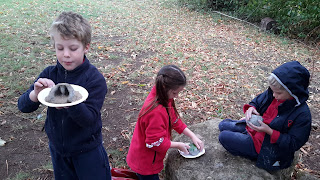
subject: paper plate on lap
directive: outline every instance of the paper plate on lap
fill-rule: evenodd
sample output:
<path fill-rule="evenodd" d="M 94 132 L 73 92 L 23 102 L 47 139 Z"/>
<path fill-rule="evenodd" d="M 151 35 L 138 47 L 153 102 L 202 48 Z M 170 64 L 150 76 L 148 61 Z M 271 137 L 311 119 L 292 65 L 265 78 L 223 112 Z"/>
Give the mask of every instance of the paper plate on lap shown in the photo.
<path fill-rule="evenodd" d="M 45 99 L 49 94 L 52 88 L 48 88 L 44 89 L 38 94 L 38 98 L 39 102 L 49 107 L 66 107 L 76 105 L 83 102 L 84 101 L 88 98 L 88 91 L 84 88 L 78 85 L 75 85 L 71 84 L 71 87 L 75 90 L 73 91 L 78 91 L 81 95 L 81 99 L 79 99 L 73 102 L 60 104 L 56 103 L 47 102 Z"/>

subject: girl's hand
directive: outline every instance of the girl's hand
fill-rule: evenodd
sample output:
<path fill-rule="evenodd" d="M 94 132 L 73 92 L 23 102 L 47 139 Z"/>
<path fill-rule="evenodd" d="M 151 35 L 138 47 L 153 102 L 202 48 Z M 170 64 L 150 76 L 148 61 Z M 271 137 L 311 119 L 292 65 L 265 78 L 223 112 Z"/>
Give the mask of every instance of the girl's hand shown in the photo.
<path fill-rule="evenodd" d="M 202 142 L 197 136 L 196 136 L 192 138 L 192 140 L 196 147 L 201 151 L 203 150 L 204 146 L 203 140 Z"/>
<path fill-rule="evenodd" d="M 189 145 L 181 142 L 175 142 L 171 141 L 171 145 L 170 148 L 176 148 L 183 152 L 185 154 L 189 154 L 188 150 L 190 147 Z"/>
<path fill-rule="evenodd" d="M 201 151 L 202 151 L 204 147 L 204 143 L 188 128 L 185 128 L 183 132 L 183 134 L 184 134 L 192 139 L 193 142 L 197 148 Z"/>
<path fill-rule="evenodd" d="M 248 109 L 245 113 L 245 119 L 248 121 L 251 117 L 252 114 L 259 115 L 260 115 L 254 107 L 252 107 L 248 108 Z"/>
<path fill-rule="evenodd" d="M 181 151 L 185 154 L 189 154 L 189 153 L 188 149 L 191 147 L 189 145 L 181 142 L 178 142 L 178 149 Z"/>

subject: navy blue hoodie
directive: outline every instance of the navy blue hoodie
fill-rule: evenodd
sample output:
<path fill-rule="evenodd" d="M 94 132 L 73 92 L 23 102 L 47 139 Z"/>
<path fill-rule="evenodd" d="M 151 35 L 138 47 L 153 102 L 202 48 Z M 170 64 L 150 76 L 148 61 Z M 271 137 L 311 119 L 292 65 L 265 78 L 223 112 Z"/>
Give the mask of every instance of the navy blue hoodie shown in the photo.
<path fill-rule="evenodd" d="M 100 109 L 101 110 L 107 91 L 107 87 L 105 79 L 101 73 L 97 69 L 97 68 L 90 64 L 89 60 L 86 57 L 83 63 L 72 71 L 66 71 L 58 61 L 56 65 L 47 67 L 40 74 L 38 78 L 47 78 L 52 80 L 55 84 L 62 83 L 76 84 L 83 87 L 88 91 L 89 95 L 86 101 L 77 105 L 64 109 L 59 109 L 48 107 L 45 125 L 45 130 L 49 139 L 50 146 L 56 151 L 63 156 L 69 156 L 79 154 L 79 153 L 88 151 L 96 147 L 102 143 L 102 137 L 101 130 L 102 126 Z M 29 97 L 30 92 L 34 89 L 32 84 L 29 89 L 22 95 L 20 97 L 18 101 L 18 106 L 19 110 L 25 113 L 32 112 L 39 108 L 40 103 L 31 101 Z"/>
<path fill-rule="evenodd" d="M 308 106 L 306 102 L 309 96 L 308 88 L 310 75 L 307 69 L 298 62 L 293 60 L 292 62 L 288 62 L 280 66 L 273 71 L 271 75 L 285 88 L 294 99 L 287 100 L 278 107 L 278 114 L 274 120 L 268 125 L 273 129 L 279 131 L 280 135 L 276 143 L 270 143 L 270 136 L 266 134 L 256 163 L 258 167 L 271 171 L 286 168 L 290 166 L 294 158 L 294 153 L 302 147 L 308 140 L 311 129 L 311 114 Z M 273 93 L 270 87 L 267 90 L 252 100 L 249 104 L 255 107 L 262 116 L 273 100 Z"/>

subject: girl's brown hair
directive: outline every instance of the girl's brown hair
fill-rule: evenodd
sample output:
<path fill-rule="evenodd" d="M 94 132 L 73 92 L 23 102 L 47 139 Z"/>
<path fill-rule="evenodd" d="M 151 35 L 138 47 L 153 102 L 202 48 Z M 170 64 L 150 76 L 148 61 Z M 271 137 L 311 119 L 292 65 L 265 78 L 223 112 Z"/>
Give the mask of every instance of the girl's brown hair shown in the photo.
<path fill-rule="evenodd" d="M 169 118 L 169 123 L 170 133 L 171 131 L 171 121 L 169 113 L 168 106 L 169 99 L 168 94 L 169 90 L 175 90 L 182 86 L 186 86 L 186 77 L 181 69 L 174 65 L 167 65 L 163 67 L 162 67 L 158 73 L 157 74 L 155 82 L 156 90 L 156 95 L 154 99 L 144 108 L 140 111 L 139 116 L 139 118 L 148 113 L 158 106 L 159 104 L 166 108 Z M 177 116 L 179 117 L 174 101 L 173 101 L 172 105 Z"/>

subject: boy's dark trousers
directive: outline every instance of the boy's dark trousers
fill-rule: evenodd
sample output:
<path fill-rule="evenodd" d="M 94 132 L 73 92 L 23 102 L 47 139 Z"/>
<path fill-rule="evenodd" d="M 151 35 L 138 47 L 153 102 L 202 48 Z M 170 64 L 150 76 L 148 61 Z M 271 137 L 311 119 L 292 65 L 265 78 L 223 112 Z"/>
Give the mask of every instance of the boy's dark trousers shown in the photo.
<path fill-rule="evenodd" d="M 158 174 L 149 175 L 145 175 L 137 174 L 137 175 L 139 179 L 140 180 L 159 180 L 159 178 Z"/>
<path fill-rule="evenodd" d="M 55 180 L 87 180 L 91 179 L 96 180 L 111 180 L 111 175 L 109 163 L 107 154 L 102 144 L 92 150 L 75 156 L 67 157 L 62 156 L 53 150 L 53 148 L 49 145 L 54 171 Z"/>
<path fill-rule="evenodd" d="M 248 133 L 245 127 L 246 127 L 246 121 L 244 120 L 237 120 L 225 119 L 219 123 L 219 128 L 220 132 L 219 136 L 219 140 L 222 145 L 227 151 L 236 156 L 240 156 L 253 160 L 257 159 L 258 155 L 255 149 L 253 141 L 251 137 Z"/>

